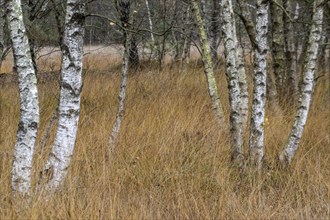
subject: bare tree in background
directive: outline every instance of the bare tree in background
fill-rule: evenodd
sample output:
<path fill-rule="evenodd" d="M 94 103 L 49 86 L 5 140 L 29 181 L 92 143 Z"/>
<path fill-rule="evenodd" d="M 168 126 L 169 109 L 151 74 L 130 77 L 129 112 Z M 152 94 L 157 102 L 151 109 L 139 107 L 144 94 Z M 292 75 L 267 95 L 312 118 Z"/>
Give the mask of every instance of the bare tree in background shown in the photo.
<path fill-rule="evenodd" d="M 282 95 L 283 93 L 282 92 L 286 76 L 285 71 L 285 57 L 284 48 L 285 50 L 284 43 L 284 35 L 283 30 L 284 32 L 283 15 L 283 0 L 272 0 L 274 1 L 270 1 L 270 6 L 272 29 L 271 31 L 272 35 L 272 51 L 271 49 L 273 60 L 273 71 L 275 78 L 275 83 L 277 91 L 278 94 Z"/>
<path fill-rule="evenodd" d="M 19 83 L 20 105 L 20 116 L 15 147 L 14 150 L 14 155 L 12 171 L 12 187 L 14 192 L 25 194 L 29 194 L 31 187 L 31 177 L 32 163 L 35 144 L 39 122 L 39 108 L 37 84 L 37 80 L 32 61 L 25 26 L 23 20 L 23 14 L 20 0 L 6 0 L 6 4 L 8 25 L 10 32 L 14 58 L 15 68 L 18 74 Z"/>

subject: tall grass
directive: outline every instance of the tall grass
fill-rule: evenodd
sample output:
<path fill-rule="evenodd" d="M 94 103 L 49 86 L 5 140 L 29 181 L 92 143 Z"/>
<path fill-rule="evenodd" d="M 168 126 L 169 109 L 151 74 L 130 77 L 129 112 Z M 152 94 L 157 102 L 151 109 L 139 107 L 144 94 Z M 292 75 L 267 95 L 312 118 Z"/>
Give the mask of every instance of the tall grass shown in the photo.
<path fill-rule="evenodd" d="M 252 170 L 242 171 L 230 165 L 229 134 L 227 130 L 219 130 L 216 125 L 207 91 L 206 82 L 200 62 L 193 62 L 183 69 L 169 68 L 159 71 L 155 68 L 145 68 L 138 72 L 129 74 L 127 92 L 126 114 L 118 138 L 114 156 L 109 156 L 108 145 L 118 103 L 117 97 L 120 80 L 120 63 L 107 63 L 96 57 L 90 59 L 84 74 L 84 84 L 81 105 L 81 115 L 75 151 L 66 181 L 61 191 L 45 196 L 38 193 L 32 194 L 32 198 L 28 203 L 11 196 L 10 177 L 11 165 L 19 112 L 17 85 L 9 84 L 0 89 L 0 219 L 46 219 L 55 218 L 66 219 L 70 218 L 99 219 L 133 219 L 140 218 L 155 219 L 166 218 L 215 219 L 226 218 L 237 219 L 248 218 L 277 219 L 330 218 L 330 143 L 329 84 L 327 80 L 319 81 L 315 92 L 313 104 L 300 148 L 291 167 L 287 170 L 281 169 L 275 163 L 277 155 L 283 147 L 291 129 L 295 109 L 290 104 L 282 114 L 275 113 L 269 108 L 266 113 L 269 121 L 266 125 L 266 164 L 263 173 L 259 176 Z M 41 114 L 41 122 L 39 132 L 39 142 L 58 101 L 58 81 L 39 83 Z M 54 138 L 55 126 L 45 148 L 36 147 L 34 166 L 34 185 L 38 179 L 39 173 L 45 162 Z M 228 97 L 224 72 L 221 68 L 217 77 L 222 101 L 228 118 Z M 248 142 L 246 138 L 245 148 Z"/>

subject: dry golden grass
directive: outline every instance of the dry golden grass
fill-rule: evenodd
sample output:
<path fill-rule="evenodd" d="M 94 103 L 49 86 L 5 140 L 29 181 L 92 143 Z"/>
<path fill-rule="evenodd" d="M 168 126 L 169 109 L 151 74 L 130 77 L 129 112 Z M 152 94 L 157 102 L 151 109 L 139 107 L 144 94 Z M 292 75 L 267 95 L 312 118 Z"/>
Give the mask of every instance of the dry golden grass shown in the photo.
<path fill-rule="evenodd" d="M 267 166 L 260 177 L 252 170 L 241 171 L 230 164 L 229 137 L 228 131 L 219 130 L 216 126 L 208 96 L 205 78 L 201 67 L 198 62 L 193 62 L 184 70 L 166 68 L 160 72 L 156 69 L 145 69 L 129 75 L 125 118 L 119 136 L 114 157 L 108 157 L 108 143 L 117 108 L 117 96 L 120 80 L 120 64 L 112 64 L 107 67 L 96 57 L 87 61 L 95 69 L 87 69 L 84 78 L 81 117 L 75 151 L 66 181 L 61 191 L 53 195 L 43 196 L 37 193 L 33 195 L 30 202 L 11 198 L 10 179 L 11 162 L 19 113 L 17 85 L 10 85 L 0 88 L 0 219 L 75 219 L 79 218 L 88 219 L 174 219 L 221 219 L 225 218 L 238 219 L 303 219 L 307 218 L 326 219 L 330 216 L 330 143 L 329 85 L 326 80 L 319 81 L 313 105 L 300 148 L 290 169 L 284 170 L 277 167 L 275 160 L 287 138 L 290 130 L 294 111 L 292 107 L 280 115 L 267 110 L 268 121 L 266 139 Z M 46 126 L 57 104 L 58 86 L 57 82 L 49 82 L 40 85 L 41 121 L 38 140 L 43 136 Z M 38 181 L 38 171 L 42 168 L 54 137 L 54 129 L 45 149 L 36 148 L 34 182 Z M 224 74 L 221 69 L 218 80 L 223 102 L 228 116 L 228 98 Z"/>

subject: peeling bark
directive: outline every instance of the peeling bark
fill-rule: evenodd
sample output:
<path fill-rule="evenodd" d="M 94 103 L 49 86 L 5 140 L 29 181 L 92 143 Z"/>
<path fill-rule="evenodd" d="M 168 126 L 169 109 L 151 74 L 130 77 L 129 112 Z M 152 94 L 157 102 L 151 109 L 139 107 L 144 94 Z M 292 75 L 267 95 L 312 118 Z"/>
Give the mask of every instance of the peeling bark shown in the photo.
<path fill-rule="evenodd" d="M 301 91 L 298 107 L 295 119 L 292 130 L 287 143 L 279 157 L 280 161 L 288 166 L 290 164 L 298 148 L 303 133 L 304 127 L 306 123 L 311 102 L 314 83 L 314 77 L 317 67 L 317 59 L 318 51 L 320 43 L 322 31 L 322 25 L 324 6 L 324 0 L 315 0 L 313 8 L 313 22 L 311 27 L 311 31 L 309 37 L 308 46 L 305 60 L 303 81 Z"/>
<path fill-rule="evenodd" d="M 210 97 L 211 97 L 212 107 L 215 114 L 216 120 L 219 126 L 222 127 L 224 126 L 223 113 L 222 107 L 221 105 L 215 78 L 214 74 L 212 58 L 211 57 L 211 52 L 205 28 L 198 3 L 198 1 L 196 0 L 192 0 L 191 2 L 193 11 L 194 11 L 197 23 L 199 33 L 200 37 L 200 41 L 202 49 L 202 58 L 204 66 L 204 72 L 205 72 L 208 84 L 208 89 Z"/>
<path fill-rule="evenodd" d="M 85 4 L 84 1 L 76 0 L 68 0 L 67 3 L 64 35 L 62 49 L 61 85 L 60 98 L 58 117 L 58 125 L 54 144 L 50 154 L 43 174 L 47 174 L 48 180 L 46 187 L 50 190 L 55 190 L 60 187 L 66 175 L 72 156 L 76 139 L 80 112 L 80 96 L 82 88 L 82 69 L 83 47 L 84 25 Z"/>
<path fill-rule="evenodd" d="M 268 11 L 269 5 L 268 1 L 264 0 L 257 0 L 257 10 L 256 33 L 256 44 L 257 46 L 254 52 L 254 85 L 252 103 L 251 123 L 250 132 L 250 145 L 249 152 L 251 163 L 255 164 L 259 169 L 261 168 L 264 155 L 264 123 L 265 113 L 266 91 L 267 65 L 267 56 L 268 46 L 267 42 L 268 26 Z"/>
<path fill-rule="evenodd" d="M 32 162 L 39 121 L 39 107 L 38 98 L 37 81 L 30 53 L 28 40 L 22 14 L 21 1 L 19 0 L 7 0 L 6 4 L 8 24 L 10 30 L 15 66 L 18 74 L 20 101 L 20 116 L 15 147 L 14 150 L 14 155 L 12 171 L 12 188 L 14 192 L 25 194 L 29 194 L 31 187 L 31 178 Z"/>

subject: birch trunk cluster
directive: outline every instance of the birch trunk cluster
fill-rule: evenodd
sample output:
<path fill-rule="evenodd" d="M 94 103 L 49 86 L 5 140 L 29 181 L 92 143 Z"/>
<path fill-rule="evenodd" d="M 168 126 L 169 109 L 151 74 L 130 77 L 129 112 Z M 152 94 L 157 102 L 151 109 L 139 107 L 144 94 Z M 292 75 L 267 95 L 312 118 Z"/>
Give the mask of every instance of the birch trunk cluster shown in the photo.
<path fill-rule="evenodd" d="M 14 148 L 14 155 L 12 171 L 12 185 L 13 191 L 24 194 L 29 194 L 31 189 L 31 180 L 32 162 L 37 133 L 39 122 L 39 108 L 37 84 L 37 80 L 32 61 L 25 26 L 23 20 L 23 15 L 20 0 L 7 0 L 6 3 L 8 26 L 10 30 L 15 66 L 19 82 L 20 108 L 20 116 L 15 147 Z"/>
<path fill-rule="evenodd" d="M 287 143 L 279 157 L 282 162 L 286 164 L 290 164 L 298 148 L 303 132 L 306 122 L 311 103 L 314 83 L 314 77 L 317 67 L 317 59 L 320 42 L 321 38 L 322 30 L 323 13 L 324 7 L 324 0 L 314 0 L 314 6 L 312 24 L 308 42 L 307 53 L 304 66 L 303 82 L 302 84 L 298 107 L 295 119 L 292 130 Z"/>

